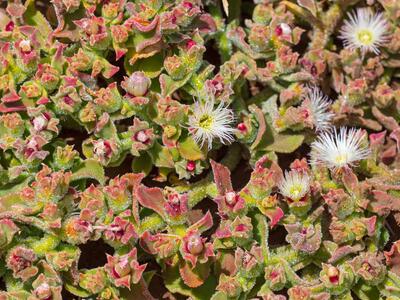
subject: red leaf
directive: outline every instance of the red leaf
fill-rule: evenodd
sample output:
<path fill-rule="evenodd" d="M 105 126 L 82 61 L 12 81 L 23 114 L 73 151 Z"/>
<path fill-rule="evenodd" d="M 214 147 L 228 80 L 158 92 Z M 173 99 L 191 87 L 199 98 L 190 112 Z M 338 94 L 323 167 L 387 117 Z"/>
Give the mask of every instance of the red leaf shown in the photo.
<path fill-rule="evenodd" d="M 231 174 L 229 169 L 223 165 L 211 160 L 211 164 L 214 176 L 214 180 L 217 186 L 218 191 L 220 195 L 224 196 L 227 192 L 229 192 L 233 191 L 233 189 L 231 181 Z"/>

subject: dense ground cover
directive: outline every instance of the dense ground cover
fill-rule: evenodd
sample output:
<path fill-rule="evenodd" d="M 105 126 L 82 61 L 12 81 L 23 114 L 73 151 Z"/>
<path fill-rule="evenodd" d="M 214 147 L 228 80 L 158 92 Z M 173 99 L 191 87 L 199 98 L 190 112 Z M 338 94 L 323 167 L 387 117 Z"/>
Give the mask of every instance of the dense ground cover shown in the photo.
<path fill-rule="evenodd" d="M 295 0 L 291 1 L 191 0 L 178 1 L 158 0 L 16 0 L 1 2 L 0 16 L 0 299 L 54 300 L 59 299 L 236 299 L 295 300 L 400 299 L 400 126 L 400 2 L 396 0 Z"/>

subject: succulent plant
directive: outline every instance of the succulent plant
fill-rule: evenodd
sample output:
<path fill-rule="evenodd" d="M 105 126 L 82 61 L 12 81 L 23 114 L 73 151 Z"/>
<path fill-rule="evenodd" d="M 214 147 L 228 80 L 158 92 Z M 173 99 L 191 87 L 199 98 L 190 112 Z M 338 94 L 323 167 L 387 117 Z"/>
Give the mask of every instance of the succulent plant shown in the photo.
<path fill-rule="evenodd" d="M 0 4 L 0 213 L 1 299 L 51 300 L 64 299 L 195 299 L 204 300 L 263 299 L 267 300 L 356 299 L 400 299 L 400 183 L 400 93 L 398 53 L 400 49 L 400 3 L 395 0 L 279 0 L 149 0 L 11 0 Z"/>

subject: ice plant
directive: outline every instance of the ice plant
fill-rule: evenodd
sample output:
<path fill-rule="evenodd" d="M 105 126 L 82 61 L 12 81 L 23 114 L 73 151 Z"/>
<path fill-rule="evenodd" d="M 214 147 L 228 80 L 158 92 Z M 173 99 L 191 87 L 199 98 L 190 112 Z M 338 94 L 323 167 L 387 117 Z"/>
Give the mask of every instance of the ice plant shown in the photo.
<path fill-rule="evenodd" d="M 307 173 L 295 171 L 291 171 L 289 172 L 285 172 L 285 176 L 278 185 L 280 193 L 290 201 L 298 201 L 304 197 L 309 192 L 311 179 Z"/>
<path fill-rule="evenodd" d="M 235 129 L 231 126 L 234 120 L 234 114 L 232 110 L 228 108 L 225 103 L 221 102 L 215 107 L 215 102 L 212 99 L 201 102 L 202 101 L 197 101 L 193 104 L 192 113 L 189 117 L 188 124 L 188 129 L 195 141 L 202 147 L 205 143 L 210 150 L 212 147 L 213 139 L 217 139 L 224 144 L 228 144 L 234 141 L 234 136 Z"/>
<path fill-rule="evenodd" d="M 42 300 L 79 299 L 118 300 L 138 299 L 251 300 L 400 299 L 400 241 L 395 241 L 400 223 L 400 91 L 398 82 L 400 42 L 400 4 L 398 0 L 340 1 L 299 0 L 295 1 L 225 0 L 220 1 L 200 0 L 158 1 L 128 0 L 16 0 L 2 2 L 0 10 L 0 254 L 0 300 Z M 310 147 L 311 164 L 306 160 Z M 334 95 L 333 102 L 325 95 Z"/>
<path fill-rule="evenodd" d="M 333 112 L 330 112 L 331 102 L 328 96 L 324 95 L 322 91 L 316 86 L 311 86 L 309 89 L 305 97 L 305 101 L 307 101 L 306 107 L 307 106 L 309 107 L 312 119 L 315 129 L 319 132 L 328 130 L 331 126 L 331 122 L 334 116 Z"/>
<path fill-rule="evenodd" d="M 367 158 L 370 154 L 370 150 L 364 141 L 365 134 L 363 131 L 352 128 L 348 129 L 342 126 L 339 130 L 335 129 L 329 132 L 324 132 L 319 135 L 316 141 L 311 144 L 311 164 L 316 165 L 322 165 L 328 167 L 329 169 L 336 170 L 345 167 L 355 166 L 357 162 Z"/>
<path fill-rule="evenodd" d="M 352 49 L 360 49 L 362 53 L 373 52 L 378 55 L 380 51 L 378 48 L 388 41 L 388 34 L 389 32 L 388 23 L 383 13 L 373 13 L 371 9 L 367 8 L 357 8 L 356 10 L 348 14 L 348 19 L 344 21 L 344 24 L 341 29 L 339 37 L 343 40 L 345 47 Z"/>

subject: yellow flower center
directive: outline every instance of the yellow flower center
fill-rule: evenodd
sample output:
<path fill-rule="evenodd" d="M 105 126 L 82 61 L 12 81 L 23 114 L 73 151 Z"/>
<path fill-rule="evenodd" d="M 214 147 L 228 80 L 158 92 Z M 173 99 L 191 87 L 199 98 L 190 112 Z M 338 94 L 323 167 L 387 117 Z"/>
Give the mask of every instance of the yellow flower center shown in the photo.
<path fill-rule="evenodd" d="M 207 114 L 206 114 L 202 116 L 199 121 L 199 127 L 200 127 L 207 130 L 212 128 L 213 120 L 211 116 Z"/>
<path fill-rule="evenodd" d="M 298 200 L 300 193 L 301 195 L 302 190 L 302 186 L 300 185 L 293 185 L 290 189 L 291 199 L 294 200 Z"/>
<path fill-rule="evenodd" d="M 357 38 L 362 44 L 366 45 L 370 45 L 372 44 L 374 39 L 373 38 L 373 34 L 370 30 L 366 29 L 362 29 L 357 32 Z"/>
<path fill-rule="evenodd" d="M 339 165 L 341 165 L 346 164 L 347 160 L 347 155 L 345 154 L 340 154 L 335 157 L 335 162 Z"/>

